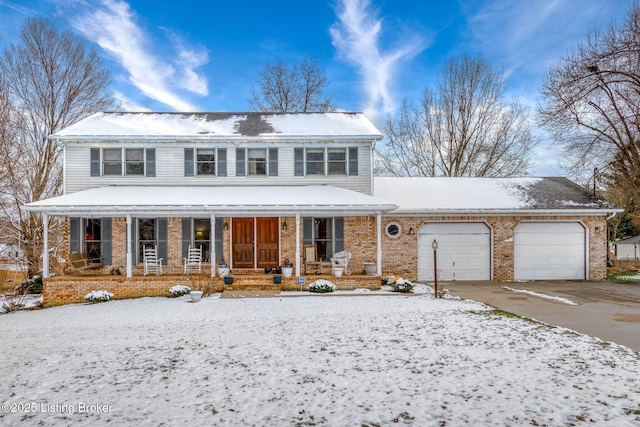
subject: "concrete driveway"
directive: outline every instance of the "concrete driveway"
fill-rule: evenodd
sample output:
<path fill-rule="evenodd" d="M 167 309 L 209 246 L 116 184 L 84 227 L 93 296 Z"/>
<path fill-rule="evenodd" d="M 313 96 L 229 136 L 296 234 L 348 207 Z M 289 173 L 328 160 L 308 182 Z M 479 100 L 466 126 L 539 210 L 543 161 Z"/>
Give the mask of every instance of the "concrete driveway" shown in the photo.
<path fill-rule="evenodd" d="M 482 302 L 493 307 L 550 324 L 568 328 L 581 333 L 626 346 L 640 353 L 640 284 L 631 284 L 611 282 L 563 281 L 537 281 L 533 282 L 446 282 L 445 287 L 452 294 L 462 298 Z M 537 293 L 542 295 L 538 296 L 527 293 L 516 292 L 517 290 Z M 562 298 L 566 301 L 548 299 L 543 296 Z M 569 305 L 570 301 L 578 305 Z"/>

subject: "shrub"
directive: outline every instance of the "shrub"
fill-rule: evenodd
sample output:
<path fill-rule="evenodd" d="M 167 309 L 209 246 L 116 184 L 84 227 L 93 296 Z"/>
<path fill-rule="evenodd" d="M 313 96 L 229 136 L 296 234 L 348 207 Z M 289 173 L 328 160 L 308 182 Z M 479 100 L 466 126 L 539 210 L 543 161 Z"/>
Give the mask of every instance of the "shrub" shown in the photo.
<path fill-rule="evenodd" d="M 318 293 L 326 293 L 335 291 L 337 287 L 333 283 L 326 280 L 320 279 L 308 285 L 307 289 L 311 292 Z"/>
<path fill-rule="evenodd" d="M 91 292 L 84 297 L 87 302 L 94 303 L 105 302 L 110 300 L 114 295 L 111 293 L 105 290 L 96 290 Z"/>
<path fill-rule="evenodd" d="M 43 289 L 43 283 L 41 275 L 36 275 L 30 279 L 21 283 L 21 284 L 16 287 L 16 291 L 20 293 L 27 294 L 25 293 L 32 294 L 38 294 L 42 293 Z"/>
<path fill-rule="evenodd" d="M 389 282 L 388 284 L 392 287 L 394 292 L 409 293 L 413 292 L 414 285 L 411 281 L 401 278 L 399 278 L 394 281 Z"/>
<path fill-rule="evenodd" d="M 172 297 L 179 297 L 188 294 L 191 290 L 188 286 L 180 285 L 175 285 L 169 289 L 169 291 Z"/>

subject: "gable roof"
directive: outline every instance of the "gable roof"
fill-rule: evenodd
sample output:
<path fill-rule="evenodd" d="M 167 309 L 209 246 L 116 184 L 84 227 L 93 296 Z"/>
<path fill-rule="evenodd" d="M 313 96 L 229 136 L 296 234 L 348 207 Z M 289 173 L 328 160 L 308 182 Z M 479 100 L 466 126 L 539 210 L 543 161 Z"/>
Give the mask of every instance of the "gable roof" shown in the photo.
<path fill-rule="evenodd" d="M 374 177 L 374 196 L 391 202 L 400 206 L 394 213 L 416 214 L 414 213 L 440 214 L 466 212 L 491 213 L 501 213 L 559 211 L 566 213 L 573 211 L 596 211 L 619 212 L 623 211 L 602 200 L 595 198 L 585 189 L 565 178 L 559 177 L 536 178 L 532 177 L 507 178 L 449 177 Z"/>
<path fill-rule="evenodd" d="M 379 140 L 383 138 L 380 132 L 363 113 L 342 112 L 336 113 L 194 113 L 101 112 L 92 115 L 51 135 L 49 138 L 67 140 L 98 139 L 263 139 L 311 138 L 315 137 L 324 139 L 359 138 L 367 140 Z"/>
<path fill-rule="evenodd" d="M 633 243 L 637 243 L 640 242 L 640 235 L 636 235 L 625 239 L 617 240 L 613 243 L 619 244 L 622 243 L 624 244 L 629 243 L 629 244 Z"/>

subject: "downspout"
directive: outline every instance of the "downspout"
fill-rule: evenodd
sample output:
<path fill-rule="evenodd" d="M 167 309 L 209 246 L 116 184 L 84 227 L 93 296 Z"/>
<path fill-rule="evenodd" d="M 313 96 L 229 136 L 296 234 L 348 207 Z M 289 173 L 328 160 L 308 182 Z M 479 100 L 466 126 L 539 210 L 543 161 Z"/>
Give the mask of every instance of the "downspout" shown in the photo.
<path fill-rule="evenodd" d="M 217 258 L 216 249 L 215 250 L 216 244 L 216 229 L 215 224 L 216 220 L 215 213 L 211 213 L 210 220 L 210 261 L 211 270 L 210 275 L 212 278 L 215 277 L 216 273 L 217 261 L 216 263 Z M 211 239 L 211 236 L 213 236 L 213 239 Z"/>
<path fill-rule="evenodd" d="M 301 251 L 300 244 L 300 213 L 298 212 L 297 211 L 295 219 L 296 223 L 296 242 L 295 265 L 295 269 L 296 269 L 295 273 L 296 277 L 300 277 L 300 249 Z"/>
<path fill-rule="evenodd" d="M 43 279 L 46 279 L 50 277 L 49 266 L 49 246 L 48 242 L 49 238 L 48 214 L 44 213 L 42 214 L 43 226 L 44 226 L 43 235 Z"/>

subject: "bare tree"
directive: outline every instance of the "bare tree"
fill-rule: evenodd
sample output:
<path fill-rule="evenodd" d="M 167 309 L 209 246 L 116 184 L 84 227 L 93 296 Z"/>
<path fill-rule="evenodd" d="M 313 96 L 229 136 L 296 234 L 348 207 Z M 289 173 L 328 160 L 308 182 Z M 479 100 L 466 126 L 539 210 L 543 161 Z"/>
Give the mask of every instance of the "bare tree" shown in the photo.
<path fill-rule="evenodd" d="M 425 89 L 419 106 L 405 101 L 396 117 L 388 117 L 386 127 L 386 143 L 377 153 L 377 173 L 407 176 L 475 176 L 498 177 L 512 176 L 526 173 L 530 154 L 536 143 L 528 123 L 528 109 L 517 102 L 506 103 L 502 100 L 505 82 L 503 74 L 484 60 L 481 56 L 473 57 L 464 54 L 450 60 L 444 67 L 434 89 Z"/>
<path fill-rule="evenodd" d="M 567 169 L 571 174 L 592 177 L 591 171 L 597 169 L 607 174 L 606 189 L 610 196 L 628 210 L 638 229 L 640 225 L 640 140 L 640 3 L 636 1 L 630 5 L 628 15 L 620 27 L 612 26 L 604 31 L 593 29 L 584 42 L 579 44 L 575 51 L 563 58 L 559 64 L 548 71 L 541 89 L 544 101 L 538 108 L 540 122 L 564 150 Z"/>
<path fill-rule="evenodd" d="M 0 158 L 3 174 L 3 180 L 1 188 L 2 208 L 21 237 L 26 256 L 30 264 L 29 271 L 30 276 L 36 274 L 40 265 L 43 226 L 41 216 L 20 210 L 24 204 L 61 194 L 62 176 L 61 162 L 62 148 L 55 141 L 49 140 L 47 136 L 97 111 L 113 108 L 114 104 L 109 90 L 110 76 L 94 50 L 87 52 L 79 39 L 69 31 L 60 33 L 47 19 L 28 19 L 22 28 L 20 42 L 5 49 L 0 62 L 0 72 L 10 108 L 7 128 L 15 133 L 2 141 L 10 155 Z M 56 225 L 55 219 L 51 224 Z"/>
<path fill-rule="evenodd" d="M 260 73 L 259 90 L 252 89 L 252 97 L 249 101 L 250 109 L 254 111 L 273 112 L 327 112 L 333 110 L 330 100 L 324 98 L 324 89 L 328 82 L 325 72 L 321 69 L 313 59 L 305 58 L 301 63 L 289 67 L 282 60 L 278 59 L 273 63 L 268 63 Z"/>

